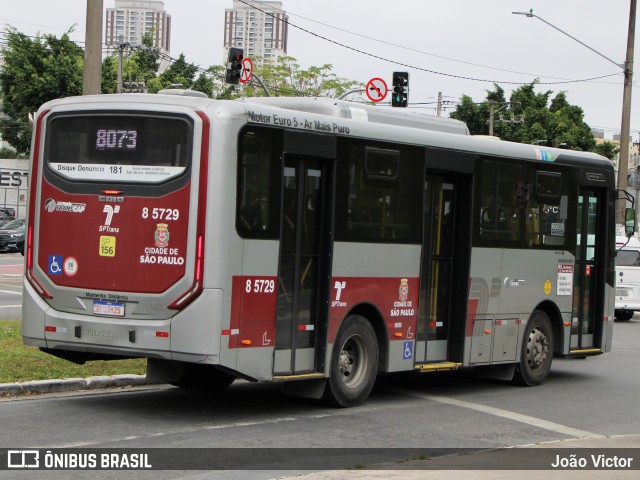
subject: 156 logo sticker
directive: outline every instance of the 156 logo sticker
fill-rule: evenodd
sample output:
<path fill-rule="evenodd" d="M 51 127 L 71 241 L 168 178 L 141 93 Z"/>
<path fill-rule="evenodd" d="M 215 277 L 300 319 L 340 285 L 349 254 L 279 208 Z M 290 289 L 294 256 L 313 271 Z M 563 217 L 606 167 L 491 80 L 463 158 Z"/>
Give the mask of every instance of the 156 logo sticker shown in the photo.
<path fill-rule="evenodd" d="M 99 256 L 114 257 L 116 252 L 116 237 L 112 236 L 100 236 L 99 251 Z"/>

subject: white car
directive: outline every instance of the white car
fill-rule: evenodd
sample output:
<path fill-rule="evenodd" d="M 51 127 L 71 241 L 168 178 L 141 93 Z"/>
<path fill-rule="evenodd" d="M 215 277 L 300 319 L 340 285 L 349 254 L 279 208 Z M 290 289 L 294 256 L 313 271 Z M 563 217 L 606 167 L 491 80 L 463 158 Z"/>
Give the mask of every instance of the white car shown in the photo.
<path fill-rule="evenodd" d="M 616 271 L 615 319 L 623 321 L 631 320 L 635 311 L 640 311 L 640 240 L 634 237 L 631 238 L 627 244 L 627 237 L 617 237 L 616 244 L 617 253 L 615 259 Z"/>

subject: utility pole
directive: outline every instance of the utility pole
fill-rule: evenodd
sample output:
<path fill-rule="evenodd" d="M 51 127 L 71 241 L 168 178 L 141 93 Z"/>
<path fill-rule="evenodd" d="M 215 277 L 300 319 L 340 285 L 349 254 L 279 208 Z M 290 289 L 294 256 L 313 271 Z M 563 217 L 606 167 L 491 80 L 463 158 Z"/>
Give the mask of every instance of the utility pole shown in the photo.
<path fill-rule="evenodd" d="M 489 117 L 489 136 L 493 136 L 494 124 L 494 118 L 495 114 L 494 109 L 494 103 L 493 101 L 489 101 L 490 116 Z"/>
<path fill-rule="evenodd" d="M 87 0 L 85 47 L 83 87 L 83 95 L 100 94 L 101 92 L 102 34 L 103 0 Z"/>
<path fill-rule="evenodd" d="M 440 117 L 441 117 L 442 109 L 442 92 L 438 92 L 437 109 L 437 116 Z"/>
<path fill-rule="evenodd" d="M 124 49 L 130 46 L 128 43 L 123 42 L 118 45 L 118 54 L 117 77 L 117 86 L 116 93 L 123 93 L 123 63 Z"/>
<path fill-rule="evenodd" d="M 630 13 L 628 34 L 626 58 L 624 66 L 624 81 L 623 100 L 621 128 L 620 151 L 618 169 L 618 189 L 625 189 L 627 186 L 627 181 L 629 158 L 629 147 L 631 103 L 632 91 L 633 63 L 636 13 L 636 0 L 630 0 Z M 616 224 L 620 224 L 624 225 L 626 202 L 618 201 L 616 208 Z"/>

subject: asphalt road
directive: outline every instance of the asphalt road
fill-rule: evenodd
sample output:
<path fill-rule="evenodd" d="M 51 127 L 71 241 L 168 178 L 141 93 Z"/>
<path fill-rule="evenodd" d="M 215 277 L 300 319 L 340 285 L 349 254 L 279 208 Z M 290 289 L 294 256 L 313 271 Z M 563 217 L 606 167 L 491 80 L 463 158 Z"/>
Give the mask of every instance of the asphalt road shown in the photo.
<path fill-rule="evenodd" d="M 24 268 L 24 257 L 19 253 L 0 253 L 0 319 L 10 319 L 17 320 L 21 319 L 22 287 Z"/>
<path fill-rule="evenodd" d="M 280 385 L 238 382 L 219 394 L 198 394 L 167 386 L 147 388 L 103 390 L 0 400 L 0 448 L 144 448 L 234 448 L 249 449 L 233 471 L 206 472 L 186 471 L 127 472 L 127 478 L 273 478 L 303 472 L 305 463 L 302 459 L 290 473 L 269 468 L 272 458 L 254 458 L 250 449 L 278 447 L 273 459 L 283 460 L 297 452 L 293 448 L 333 448 L 346 451 L 353 448 L 460 448 L 465 449 L 528 445 L 579 438 L 598 439 L 604 436 L 640 434 L 640 372 L 640 322 L 637 318 L 627 322 L 617 322 L 614 331 L 614 350 L 608 354 L 583 360 L 555 360 L 548 381 L 541 386 L 533 388 L 516 387 L 502 382 L 478 378 L 468 373 L 452 373 L 390 376 L 379 380 L 366 406 L 350 409 L 328 408 L 316 401 L 285 396 Z M 69 473 L 49 471 L 47 479 L 70 478 Z M 101 472 L 100 478 L 121 478 L 122 472 Z M 364 463 L 389 460 L 381 455 Z M 244 470 L 250 465 L 263 467 L 260 471 Z M 0 478 L 14 478 L 9 472 L 0 472 Z"/>
<path fill-rule="evenodd" d="M 168 386 L 100 390 L 0 399 L 0 448 L 171 448 L 279 448 L 278 455 L 285 457 L 296 448 L 332 448 L 344 451 L 355 448 L 445 448 L 468 449 L 540 444 L 571 439 L 598 439 L 604 437 L 640 434 L 640 313 L 628 322 L 615 322 L 613 351 L 603 356 L 571 361 L 555 359 L 549 378 L 544 385 L 534 388 L 521 388 L 497 381 L 482 379 L 468 372 L 388 376 L 379 380 L 368 403 L 361 407 L 347 410 L 328 408 L 316 401 L 285 396 L 280 385 L 237 382 L 226 391 L 216 394 L 192 393 Z M 20 318 L 23 260 L 21 254 L 1 254 L 0 259 L 0 318 Z M 181 472 L 167 471 L 127 473 L 127 478 L 235 478 L 275 478 L 305 471 L 302 459 L 291 472 L 269 469 L 269 460 L 245 460 L 238 463 L 239 470 L 256 461 L 262 461 L 265 467 L 261 471 Z M 83 478 L 64 472 L 47 472 L 47 478 Z M 100 472 L 100 478 L 121 478 L 122 472 Z M 382 453 L 378 458 L 365 458 L 362 462 L 366 464 L 388 460 Z M 14 478 L 15 472 L 0 471 L 0 478 Z M 33 472 L 30 476 L 40 479 L 43 472 Z"/>

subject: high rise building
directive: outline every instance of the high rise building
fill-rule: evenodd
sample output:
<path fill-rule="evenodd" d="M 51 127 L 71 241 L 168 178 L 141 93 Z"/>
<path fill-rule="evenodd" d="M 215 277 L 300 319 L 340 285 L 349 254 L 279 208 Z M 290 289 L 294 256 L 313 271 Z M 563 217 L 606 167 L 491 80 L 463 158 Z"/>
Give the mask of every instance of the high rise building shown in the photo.
<path fill-rule="evenodd" d="M 257 65 L 274 63 L 279 56 L 287 55 L 288 17 L 282 9 L 282 1 L 255 1 L 249 0 L 245 2 L 234 0 L 232 9 L 225 9 L 224 43 L 223 62 L 226 63 L 228 48 L 233 47 L 243 48 L 245 57 L 251 57 Z"/>
<path fill-rule="evenodd" d="M 142 45 L 142 39 L 145 34 L 151 34 L 153 39 L 153 46 L 163 53 L 169 54 L 170 50 L 171 22 L 171 15 L 166 14 L 163 1 L 147 0 L 115 0 L 115 8 L 106 8 L 105 37 L 105 42 L 108 46 L 115 47 L 123 43 Z"/>

